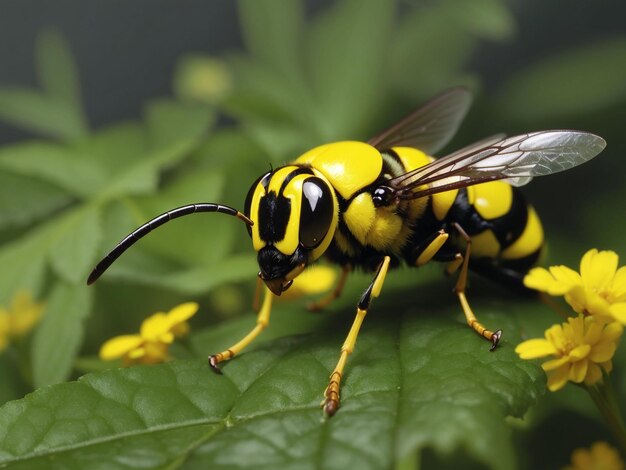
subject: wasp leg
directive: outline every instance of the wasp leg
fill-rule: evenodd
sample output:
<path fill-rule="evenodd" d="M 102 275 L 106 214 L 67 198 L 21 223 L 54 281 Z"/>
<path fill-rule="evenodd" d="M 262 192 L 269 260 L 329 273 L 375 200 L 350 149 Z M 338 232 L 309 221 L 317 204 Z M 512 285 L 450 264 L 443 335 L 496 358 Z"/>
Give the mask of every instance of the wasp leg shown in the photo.
<path fill-rule="evenodd" d="M 244 337 L 238 342 L 226 350 L 214 355 L 208 356 L 208 361 L 211 368 L 217 373 L 221 373 L 218 364 L 233 357 L 241 352 L 246 347 L 266 328 L 269 323 L 273 297 L 273 295 L 269 289 L 265 289 L 265 296 L 260 310 L 257 317 L 256 326 Z"/>
<path fill-rule="evenodd" d="M 357 306 L 357 311 L 356 316 L 346 339 L 341 349 L 341 353 L 339 361 L 330 376 L 330 382 L 324 393 L 325 398 L 322 404 L 326 416 L 333 416 L 339 407 L 340 399 L 340 384 L 343 372 L 349 355 L 353 352 L 358 334 L 363 321 L 366 315 L 372 299 L 378 297 L 382 288 L 388 269 L 390 261 L 390 257 L 386 256 L 380 266 L 372 282 L 368 287 L 362 296 Z"/>
<path fill-rule="evenodd" d="M 436 255 L 448 239 L 450 235 L 442 229 L 432 235 L 427 241 L 417 248 L 413 254 L 415 258 L 414 264 L 418 267 L 425 265 Z"/>
<path fill-rule="evenodd" d="M 312 312 L 320 311 L 325 308 L 341 295 L 347 279 L 351 271 L 351 265 L 346 265 L 342 267 L 342 272 L 340 278 L 336 287 L 325 296 L 315 301 L 308 304 L 307 309 Z"/>
<path fill-rule="evenodd" d="M 478 321 L 469 304 L 465 295 L 467 281 L 469 260 L 471 251 L 471 239 L 458 223 L 453 223 L 455 228 L 466 243 L 466 249 L 465 254 L 462 259 L 461 269 L 454 290 L 459 299 L 468 324 L 472 328 L 480 335 L 493 343 L 490 349 L 492 352 L 499 343 L 502 334 L 501 330 L 494 331 L 489 330 Z"/>

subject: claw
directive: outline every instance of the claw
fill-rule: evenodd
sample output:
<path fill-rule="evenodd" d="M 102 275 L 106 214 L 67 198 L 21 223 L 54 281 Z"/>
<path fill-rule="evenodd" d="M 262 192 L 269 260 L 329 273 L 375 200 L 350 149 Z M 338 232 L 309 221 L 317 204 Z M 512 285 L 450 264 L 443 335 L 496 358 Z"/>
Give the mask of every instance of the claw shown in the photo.
<path fill-rule="evenodd" d="M 489 350 L 494 351 L 499 343 L 500 340 L 502 335 L 502 330 L 498 330 L 492 335 L 491 342 L 492 340 L 492 345 Z"/>
<path fill-rule="evenodd" d="M 330 398 L 326 398 L 324 402 L 322 404 L 325 416 L 331 417 L 336 413 L 339 407 L 339 404 L 337 400 Z"/>
<path fill-rule="evenodd" d="M 222 372 L 218 366 L 219 362 L 217 355 L 212 355 L 208 357 L 208 364 L 213 371 L 214 372 L 221 375 L 223 373 Z"/>

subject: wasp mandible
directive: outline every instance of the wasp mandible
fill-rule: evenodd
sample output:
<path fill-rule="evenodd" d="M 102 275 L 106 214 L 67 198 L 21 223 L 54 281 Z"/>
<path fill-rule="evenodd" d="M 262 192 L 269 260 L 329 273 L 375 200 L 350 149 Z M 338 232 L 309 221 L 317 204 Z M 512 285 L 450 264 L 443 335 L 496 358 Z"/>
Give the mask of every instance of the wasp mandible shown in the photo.
<path fill-rule="evenodd" d="M 151 220 L 128 235 L 94 268 L 87 282 L 91 285 L 127 249 L 152 230 L 175 218 L 198 212 L 218 212 L 234 216 L 244 221 L 256 252 L 260 271 L 257 278 L 266 285 L 264 301 L 258 313 L 256 325 L 246 336 L 225 351 L 209 356 L 210 367 L 219 372 L 218 364 L 240 353 L 268 325 L 273 298 L 288 289 L 299 274 L 323 255 L 342 268 L 342 275 L 336 289 L 315 304 L 315 308 L 322 308 L 338 297 L 351 270 L 360 268 L 375 274 L 358 302 L 355 317 L 325 391 L 322 405 L 327 415 L 333 415 L 339 407 L 341 379 L 348 357 L 353 351 L 360 328 L 373 299 L 380 295 L 388 269 L 404 264 L 419 267 L 433 260 L 447 263 L 446 271 L 458 274 L 454 289 L 469 326 L 490 342 L 492 351 L 501 339 L 502 330 L 489 330 L 478 321 L 465 295 L 468 269 L 513 287 L 521 287 L 523 276 L 539 259 L 544 240 L 542 225 L 534 209 L 516 188 L 526 184 L 534 177 L 560 172 L 590 160 L 605 148 L 606 142 L 599 136 L 586 132 L 570 130 L 547 130 L 509 137 L 497 136 L 485 139 L 441 158 L 431 157 L 449 142 L 469 109 L 472 95 L 464 88 L 453 88 L 432 99 L 395 125 L 366 142 L 347 141 L 325 144 L 308 151 L 291 163 L 263 174 L 253 184 L 246 198 L 243 213 L 224 205 L 209 203 L 192 204 L 171 210 Z"/>

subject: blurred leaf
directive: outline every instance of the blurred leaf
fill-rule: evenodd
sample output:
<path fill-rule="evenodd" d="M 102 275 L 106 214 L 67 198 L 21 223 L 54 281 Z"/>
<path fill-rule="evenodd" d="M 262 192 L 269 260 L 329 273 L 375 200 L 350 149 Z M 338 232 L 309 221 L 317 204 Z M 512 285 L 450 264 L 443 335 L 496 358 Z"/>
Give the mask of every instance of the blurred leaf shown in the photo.
<path fill-rule="evenodd" d="M 84 124 L 76 114 L 71 104 L 56 97 L 47 96 L 37 91 L 21 87 L 11 87 L 5 86 L 0 88 L 0 119 L 19 128 L 36 133 L 67 140 L 73 140 L 84 136 L 85 132 Z"/>
<path fill-rule="evenodd" d="M 422 99 L 439 92 L 449 86 L 459 84 L 458 75 L 473 53 L 477 39 L 475 35 L 468 32 L 467 28 L 462 22 L 465 11 L 472 2 L 464 2 L 458 13 L 452 3 L 440 2 L 416 7 L 402 19 L 395 31 L 394 47 L 389 50 L 389 78 L 394 81 L 394 86 L 408 96 Z"/>
<path fill-rule="evenodd" d="M 143 246 L 150 251 L 188 265 L 209 264 L 225 257 L 232 246 L 235 224 L 244 226 L 217 214 L 199 213 L 160 227 L 158 233 L 152 234 L 143 241 Z M 182 176 L 166 187 L 157 195 L 137 200 L 142 220 L 138 223 L 143 223 L 161 213 L 186 204 L 204 202 L 219 203 L 224 183 L 222 175 L 210 170 L 201 170 Z"/>
<path fill-rule="evenodd" d="M 97 255 L 97 251 L 100 246 L 101 234 L 100 212 L 98 208 L 93 206 L 87 206 L 79 210 L 70 212 L 61 218 L 57 229 L 60 236 L 53 240 L 49 249 L 49 259 L 52 267 L 58 275 L 66 281 L 75 284 L 82 284 L 93 266 Z"/>
<path fill-rule="evenodd" d="M 512 13 L 507 7 L 507 2 L 502 0 L 475 0 L 471 2 L 467 2 L 462 0 L 453 0 L 448 2 L 448 8 L 451 14 L 466 31 L 477 38 L 499 41 L 509 39 L 515 34 L 515 20 Z"/>
<path fill-rule="evenodd" d="M 98 216 L 94 209 L 88 206 L 83 206 L 66 211 L 63 215 L 40 224 L 20 237 L 4 245 L 0 250 L 0 264 L 8 268 L 0 271 L 0 304 L 11 298 L 15 292 L 21 289 L 30 291 L 37 298 L 43 280 L 45 261 L 50 260 L 51 264 L 63 276 L 82 284 L 82 280 L 96 253 L 99 237 L 93 224 Z M 75 239 L 77 232 L 81 241 Z M 69 257 L 63 260 L 61 254 Z M 85 226 L 81 225 L 83 221 L 88 223 Z"/>
<path fill-rule="evenodd" d="M 247 48 L 258 62 L 266 64 L 277 71 L 281 75 L 287 75 L 291 80 L 300 79 L 302 39 L 301 35 L 304 25 L 304 15 L 302 2 L 298 0 L 240 0 L 238 4 L 240 25 Z"/>
<path fill-rule="evenodd" d="M 71 201 L 71 197 L 64 191 L 53 185 L 32 177 L 0 171 L 0 228 L 14 227 L 27 225 L 66 205 Z"/>
<path fill-rule="evenodd" d="M 17 399 L 23 396 L 25 391 L 24 386 L 18 372 L 14 362 L 10 360 L 10 354 L 5 349 L 0 355 L 0 404 L 3 404 L 8 401 Z"/>
<path fill-rule="evenodd" d="M 123 259 L 117 262 L 107 273 L 109 280 L 132 282 L 169 289 L 183 294 L 196 295 L 207 292 L 223 283 L 247 280 L 254 278 L 259 269 L 253 254 L 236 254 L 228 256 L 218 263 L 190 268 L 177 269 L 168 263 L 152 259 L 136 249 L 133 253 L 126 253 Z"/>
<path fill-rule="evenodd" d="M 43 389 L 0 409 L 0 463 L 33 467 L 54 460 L 56 466 L 94 464 L 124 468 L 173 466 L 183 462 L 188 467 L 241 468 L 254 461 L 257 468 L 279 468 L 305 466 L 314 461 L 322 468 L 388 468 L 418 449 L 431 448 L 443 456 L 463 449 L 472 460 L 493 468 L 510 468 L 514 463 L 511 433 L 503 418 L 507 415 L 521 416 L 546 386 L 540 368 L 518 359 L 506 342 L 496 353 L 489 353 L 486 343 L 462 324 L 442 318 L 441 311 L 427 317 L 409 311 L 369 317 L 349 363 L 343 390 L 343 406 L 334 418 L 323 421 L 319 402 L 351 317 L 335 327 L 308 336 L 278 340 L 244 354 L 224 366 L 222 377 L 211 373 L 204 362 L 179 361 L 157 367 L 139 367 L 87 375 L 78 382 Z"/>
<path fill-rule="evenodd" d="M 37 37 L 36 64 L 40 82 L 47 95 L 53 98 L 66 103 L 71 111 L 75 114 L 74 121 L 82 127 L 82 134 L 87 133 L 87 125 L 82 106 L 80 83 L 77 68 L 72 56 L 69 45 L 58 31 L 53 29 L 48 29 L 41 32 Z"/>
<path fill-rule="evenodd" d="M 93 291 L 82 284 L 72 285 L 59 282 L 54 287 L 47 303 L 43 318 L 34 335 L 31 352 L 33 364 L 33 383 L 36 388 L 64 381 L 68 378 L 72 370 L 73 362 L 78 354 L 83 338 L 83 323 L 91 312 Z"/>
<path fill-rule="evenodd" d="M 24 142 L 0 147 L 0 168 L 26 176 L 40 178 L 57 185 L 76 196 L 84 197 L 92 193 L 106 181 L 106 172 L 94 162 L 83 159 L 69 148 L 62 145 L 40 141 L 26 141 Z"/>
<path fill-rule="evenodd" d="M 146 113 L 147 126 L 151 145 L 155 149 L 188 139 L 197 139 L 205 134 L 213 122 L 214 114 L 210 107 L 197 103 L 184 103 L 170 99 L 160 99 L 152 102 L 147 106 Z"/>
<path fill-rule="evenodd" d="M 97 168 L 104 168 L 109 179 L 114 179 L 125 172 L 127 168 L 131 166 L 148 155 L 148 135 L 142 122 L 128 121 L 114 124 L 103 128 L 91 134 L 86 138 L 72 144 L 73 153 Z"/>
<path fill-rule="evenodd" d="M 495 104 L 495 110 L 514 119 L 527 121 L 542 120 L 560 116 L 582 115 L 611 106 L 626 99 L 626 37 L 618 37 L 601 42 L 573 49 L 558 56 L 554 56 L 534 64 L 521 71 L 517 71 L 499 90 Z"/>
<path fill-rule="evenodd" d="M 389 42 L 392 29 L 395 6 L 393 2 L 381 0 L 363 2 L 362 0 L 347 0 L 334 3 L 316 18 L 308 32 L 307 43 L 308 72 L 315 92 L 318 114 L 316 123 L 324 142 L 338 139 L 357 138 L 373 114 L 381 104 L 383 96 L 386 59 L 389 49 Z"/>
<path fill-rule="evenodd" d="M 35 298 L 39 295 L 45 272 L 45 257 L 41 247 L 47 246 L 48 231 L 36 231 L 4 245 L 0 249 L 0 266 L 4 266 L 0 273 L 0 305 L 7 305 L 15 293 L 20 290 L 25 290 L 32 293 Z"/>

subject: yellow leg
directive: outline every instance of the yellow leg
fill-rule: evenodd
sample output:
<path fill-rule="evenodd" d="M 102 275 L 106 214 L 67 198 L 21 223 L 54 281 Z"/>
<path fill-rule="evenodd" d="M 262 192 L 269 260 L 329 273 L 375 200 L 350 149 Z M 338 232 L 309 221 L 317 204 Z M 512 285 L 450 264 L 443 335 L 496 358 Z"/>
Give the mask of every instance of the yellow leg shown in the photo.
<path fill-rule="evenodd" d="M 469 260 L 471 252 L 471 239 L 459 224 L 454 223 L 454 226 L 466 243 L 466 250 L 462 260 L 461 269 L 454 290 L 459 299 L 468 324 L 472 328 L 480 335 L 492 342 L 491 351 L 495 349 L 499 342 L 502 335 L 502 331 L 498 330 L 494 332 L 489 330 L 480 323 L 473 312 L 466 298 L 465 293 L 467 282 Z"/>
<path fill-rule="evenodd" d="M 372 299 L 378 297 L 381 291 L 388 269 L 390 261 L 390 257 L 386 256 L 372 282 L 366 290 L 358 303 L 356 316 L 346 339 L 341 349 L 341 353 L 339 361 L 330 376 L 330 382 L 324 393 L 325 398 L 322 404 L 325 414 L 329 416 L 333 416 L 339 407 L 340 399 L 340 387 L 342 375 L 349 355 L 353 352 L 358 334 L 363 321 L 366 315 Z"/>
<path fill-rule="evenodd" d="M 263 303 L 257 317 L 256 326 L 243 338 L 238 342 L 226 350 L 214 355 L 209 356 L 208 360 L 211 368 L 216 372 L 221 373 L 218 364 L 233 357 L 241 352 L 246 347 L 266 328 L 269 323 L 270 316 L 273 297 L 273 294 L 266 287 Z"/>
<path fill-rule="evenodd" d="M 308 310 L 314 312 L 321 310 L 325 308 L 336 299 L 340 296 L 342 292 L 351 269 L 351 268 L 348 264 L 342 268 L 341 276 L 337 285 L 335 289 L 334 289 L 325 296 L 315 301 L 308 304 L 307 307 Z"/>

